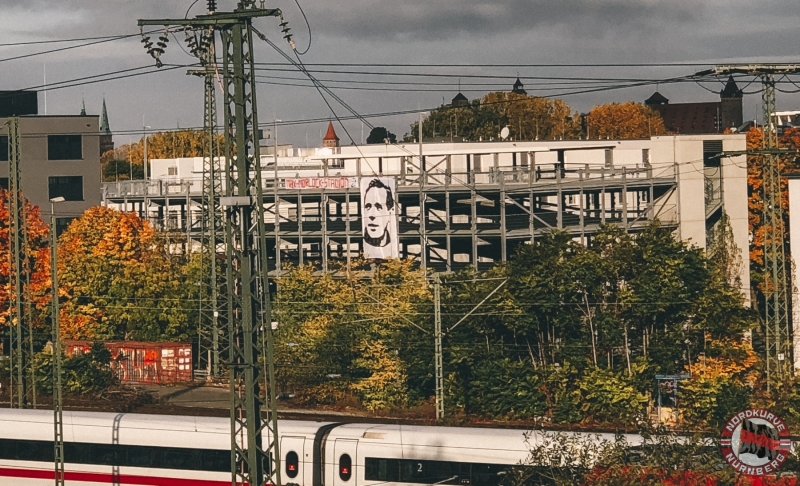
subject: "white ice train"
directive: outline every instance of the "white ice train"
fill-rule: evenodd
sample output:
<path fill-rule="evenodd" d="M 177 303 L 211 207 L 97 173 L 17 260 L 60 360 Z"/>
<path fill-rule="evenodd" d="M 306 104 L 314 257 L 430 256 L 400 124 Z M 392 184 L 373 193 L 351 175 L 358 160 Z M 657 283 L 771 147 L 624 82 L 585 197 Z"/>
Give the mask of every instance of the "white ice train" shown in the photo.
<path fill-rule="evenodd" d="M 497 484 L 508 467 L 519 464 L 527 458 L 530 446 L 523 430 L 371 424 L 344 424 L 303 421 L 281 421 L 279 425 L 282 483 L 304 486 L 343 486 L 445 484 L 488 486 Z M 226 418 L 75 412 L 64 412 L 66 483 L 73 485 L 230 486 L 230 423 Z M 5 409 L 0 412 L 0 485 L 44 485 L 53 483 L 53 416 L 51 411 Z"/>

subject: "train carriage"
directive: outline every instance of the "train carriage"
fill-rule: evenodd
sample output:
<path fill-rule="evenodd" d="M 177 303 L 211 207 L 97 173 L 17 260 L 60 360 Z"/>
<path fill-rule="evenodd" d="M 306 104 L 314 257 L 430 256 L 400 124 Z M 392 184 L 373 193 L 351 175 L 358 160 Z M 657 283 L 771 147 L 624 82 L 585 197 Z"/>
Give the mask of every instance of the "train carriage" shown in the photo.
<path fill-rule="evenodd" d="M 304 421 L 279 421 L 282 484 L 296 486 L 348 486 L 444 484 L 471 486 L 496 486 L 510 467 L 524 463 L 530 448 L 542 444 L 542 434 L 536 433 L 527 438 L 523 430 L 416 426 L 393 424 L 346 424 Z M 226 486 L 231 485 L 230 422 L 225 418 L 80 412 L 64 412 L 65 478 L 72 485 Z M 44 485 L 53 483 L 53 413 L 45 410 L 1 409 L 0 414 L 0 485 Z M 613 440 L 613 435 L 605 433 L 601 440 Z"/>

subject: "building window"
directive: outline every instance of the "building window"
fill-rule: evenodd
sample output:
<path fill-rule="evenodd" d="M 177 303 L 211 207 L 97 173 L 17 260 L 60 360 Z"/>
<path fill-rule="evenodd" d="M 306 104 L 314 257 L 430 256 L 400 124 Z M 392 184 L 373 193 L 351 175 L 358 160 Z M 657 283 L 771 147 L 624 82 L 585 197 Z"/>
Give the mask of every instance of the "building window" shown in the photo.
<path fill-rule="evenodd" d="M 8 136 L 0 136 L 0 161 L 9 161 L 9 140 Z"/>
<path fill-rule="evenodd" d="M 82 135 L 48 135 L 48 160 L 78 160 L 82 159 Z"/>
<path fill-rule="evenodd" d="M 68 227 L 75 218 L 73 217 L 56 217 L 56 237 L 60 236 Z"/>
<path fill-rule="evenodd" d="M 703 153 L 704 167 L 720 167 L 721 163 L 721 159 L 720 155 L 723 151 L 722 140 L 703 140 Z"/>
<path fill-rule="evenodd" d="M 83 176 L 52 176 L 48 178 L 49 192 L 49 200 L 58 197 L 64 197 L 66 201 L 83 201 Z"/>
<path fill-rule="evenodd" d="M 171 176 L 177 176 L 177 167 L 168 167 L 168 175 Z"/>
<path fill-rule="evenodd" d="M 0 177 L 0 189 L 5 190 L 9 190 L 9 178 L 7 177 Z"/>

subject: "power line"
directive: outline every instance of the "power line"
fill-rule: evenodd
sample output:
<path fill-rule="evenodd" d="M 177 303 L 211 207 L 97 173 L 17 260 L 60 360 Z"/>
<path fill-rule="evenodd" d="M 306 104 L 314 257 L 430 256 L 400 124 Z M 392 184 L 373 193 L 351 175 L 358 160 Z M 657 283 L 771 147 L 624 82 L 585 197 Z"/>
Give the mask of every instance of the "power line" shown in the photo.
<path fill-rule="evenodd" d="M 42 89 L 53 91 L 61 89 L 88 85 L 102 82 L 113 81 L 138 76 L 173 70 L 193 66 L 191 65 L 177 65 L 159 69 L 151 65 L 137 67 L 117 71 L 78 78 L 52 83 L 43 84 L 6 92 L 0 94 L 0 99 L 11 97 L 21 92 Z M 128 74 L 124 74 L 149 68 L 152 70 L 145 72 Z M 118 73 L 123 75 L 116 76 Z"/>
<path fill-rule="evenodd" d="M 131 34 L 121 34 L 109 36 L 101 36 L 77 38 L 65 39 L 58 39 L 34 41 L 7 43 L 0 43 L 0 47 L 9 47 L 46 44 L 75 42 L 101 40 L 113 40 L 138 36 L 140 33 L 135 33 Z M 145 32 L 147 33 L 151 33 L 156 31 Z"/>
<path fill-rule="evenodd" d="M 716 62 L 663 62 L 659 63 L 531 63 L 513 64 L 491 63 L 437 63 L 433 64 L 429 63 L 305 63 L 306 66 L 333 66 L 356 67 L 448 67 L 475 68 L 489 67 L 520 68 L 578 68 L 601 67 L 693 67 L 714 65 Z M 266 65 L 285 66 L 289 64 L 279 62 L 260 62 L 255 65 Z"/>
<path fill-rule="evenodd" d="M 97 38 L 100 40 L 95 40 L 81 44 L 72 46 L 68 46 L 54 49 L 21 55 L 0 59 L 0 62 L 3 62 L 28 58 L 46 54 L 64 51 L 114 41 L 129 38 L 140 34 L 128 34 L 124 35 L 111 37 Z"/>

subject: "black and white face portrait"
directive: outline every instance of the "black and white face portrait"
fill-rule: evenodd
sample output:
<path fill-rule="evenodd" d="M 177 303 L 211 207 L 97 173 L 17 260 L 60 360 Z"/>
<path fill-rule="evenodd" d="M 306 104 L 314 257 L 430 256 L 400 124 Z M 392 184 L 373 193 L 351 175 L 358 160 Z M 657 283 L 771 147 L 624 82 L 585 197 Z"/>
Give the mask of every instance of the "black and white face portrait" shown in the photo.
<path fill-rule="evenodd" d="M 364 207 L 364 217 L 367 219 L 365 225 L 368 236 L 374 240 L 382 240 L 386 234 L 388 225 L 390 223 L 394 205 L 393 195 L 390 189 L 377 179 L 370 183 L 365 194 Z"/>
<path fill-rule="evenodd" d="M 364 244 L 364 253 L 366 258 L 384 259 L 397 257 L 396 218 L 394 188 L 394 180 L 389 178 L 375 178 L 371 179 L 362 179 L 361 189 L 362 193 L 362 220 Z"/>

